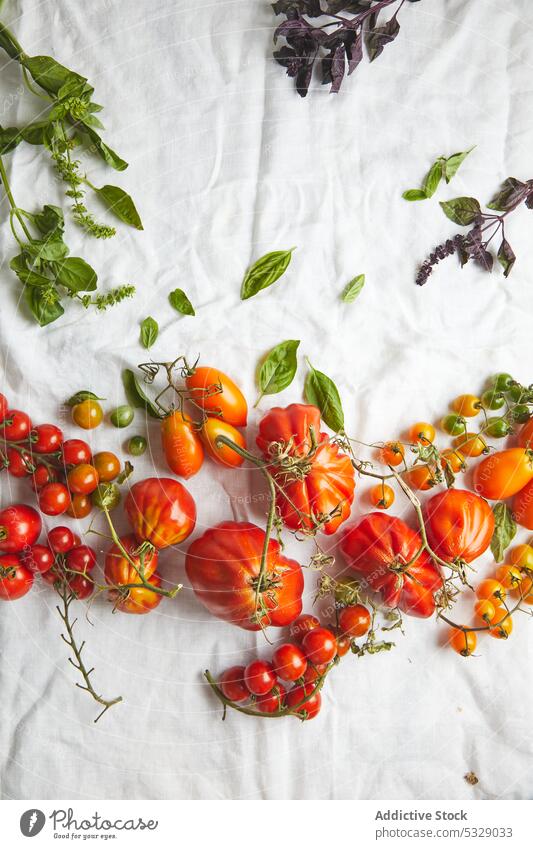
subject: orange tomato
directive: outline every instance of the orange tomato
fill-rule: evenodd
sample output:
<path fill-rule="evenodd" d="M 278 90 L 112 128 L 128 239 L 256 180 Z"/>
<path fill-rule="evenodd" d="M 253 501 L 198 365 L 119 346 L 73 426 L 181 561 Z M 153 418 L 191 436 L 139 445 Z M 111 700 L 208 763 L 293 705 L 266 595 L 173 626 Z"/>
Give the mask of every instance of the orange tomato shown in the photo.
<path fill-rule="evenodd" d="M 402 474 L 402 477 L 406 484 L 413 489 L 422 491 L 431 489 L 437 482 L 433 477 L 428 465 L 417 465 Z"/>
<path fill-rule="evenodd" d="M 486 452 L 487 450 L 487 445 L 483 438 L 479 435 L 474 433 L 466 433 L 456 437 L 453 441 L 454 448 L 460 451 L 464 456 L 471 457 L 477 457 Z"/>
<path fill-rule="evenodd" d="M 197 473 L 203 464 L 204 456 L 204 449 L 198 431 L 191 421 L 187 420 L 179 410 L 174 410 L 161 421 L 161 433 L 162 445 L 168 467 L 177 475 L 187 479 Z"/>
<path fill-rule="evenodd" d="M 247 404 L 243 394 L 236 384 L 226 375 L 218 369 L 210 367 L 199 367 L 194 370 L 193 374 L 186 378 L 186 385 L 189 390 L 191 399 L 206 413 L 211 416 L 216 416 L 231 425 L 238 427 L 244 427 L 247 423 Z"/>
<path fill-rule="evenodd" d="M 495 618 L 497 611 L 497 606 L 491 601 L 487 599 L 479 599 L 474 606 L 474 610 L 477 617 L 488 624 Z"/>
<path fill-rule="evenodd" d="M 73 494 L 71 497 L 71 502 L 66 511 L 67 515 L 77 519 L 82 519 L 87 517 L 91 513 L 93 506 L 92 502 L 89 496 L 85 494 Z"/>
<path fill-rule="evenodd" d="M 512 632 L 513 626 L 512 618 L 505 609 L 500 609 L 492 622 L 489 632 L 490 635 L 498 639 L 507 639 Z"/>
<path fill-rule="evenodd" d="M 237 467 L 243 464 L 244 458 L 230 447 L 225 445 L 217 445 L 216 441 L 219 436 L 223 436 L 231 440 L 238 446 L 245 449 L 246 443 L 243 435 L 234 427 L 230 424 L 217 418 L 208 418 L 204 423 L 200 432 L 201 439 L 206 452 L 212 459 L 221 464 L 226 466 Z"/>
<path fill-rule="evenodd" d="M 522 575 L 519 568 L 510 564 L 504 564 L 498 568 L 495 573 L 495 578 L 508 590 L 519 587 L 522 580 Z"/>
<path fill-rule="evenodd" d="M 533 578 L 527 574 L 522 580 L 518 590 L 513 591 L 513 595 L 520 597 L 521 594 L 522 600 L 525 604 L 533 605 Z"/>
<path fill-rule="evenodd" d="M 388 509 L 393 503 L 395 499 L 395 494 L 393 489 L 389 486 L 385 484 L 378 484 L 372 488 L 369 494 L 370 500 L 372 504 L 380 509 Z"/>
<path fill-rule="evenodd" d="M 95 400 L 87 399 L 75 405 L 72 409 L 72 419 L 77 425 L 84 429 L 92 429 L 98 427 L 101 423 L 103 419 L 103 411 L 101 405 Z"/>
<path fill-rule="evenodd" d="M 474 417 L 479 413 L 481 406 L 481 401 L 479 397 L 471 394 L 464 394 L 459 396 L 452 402 L 451 407 L 458 415 L 465 417 Z"/>
<path fill-rule="evenodd" d="M 478 599 L 482 599 L 489 600 L 498 604 L 505 599 L 507 592 L 504 586 L 498 581 L 494 579 L 485 579 L 480 583 L 476 589 L 476 595 Z"/>
<path fill-rule="evenodd" d="M 484 497 L 493 500 L 501 500 L 513 496 L 526 486 L 533 478 L 533 452 L 522 448 L 510 448 L 492 454 L 487 457 L 476 467 L 473 478 L 475 491 Z"/>
<path fill-rule="evenodd" d="M 529 530 L 533 530 L 533 478 L 526 486 L 515 495 L 513 502 L 513 516 L 516 522 Z"/>
<path fill-rule="evenodd" d="M 508 559 L 511 564 L 521 569 L 533 569 L 533 546 L 526 544 L 520 544 L 511 549 L 507 556 Z"/>
<path fill-rule="evenodd" d="M 151 590 L 144 586 L 138 586 L 125 591 L 113 589 L 109 591 L 109 598 L 114 604 L 115 609 L 119 610 L 126 613 L 139 615 L 146 614 L 150 612 L 159 605 L 162 599 L 162 595 Z M 162 582 L 160 577 L 156 572 L 150 576 L 149 582 L 152 586 L 160 588 Z"/>
<path fill-rule="evenodd" d="M 458 628 L 453 628 L 450 633 L 449 640 L 448 642 L 455 651 L 465 657 L 472 655 L 475 650 L 477 643 L 476 633 L 472 631 L 464 631 Z"/>
<path fill-rule="evenodd" d="M 404 446 L 399 442 L 386 442 L 383 447 L 380 449 L 379 456 L 381 462 L 385 464 L 395 466 L 403 462 L 405 454 Z"/>
<path fill-rule="evenodd" d="M 533 448 L 533 416 L 523 426 L 520 430 L 518 434 L 518 443 L 521 447 L 528 448 Z"/>
<path fill-rule="evenodd" d="M 114 453 L 107 451 L 103 451 L 93 455 L 92 463 L 98 474 L 100 482 L 109 482 L 114 480 L 119 474 L 121 466 L 119 458 Z"/>
<path fill-rule="evenodd" d="M 425 445 L 434 441 L 436 434 L 435 428 L 430 423 L 424 422 L 417 422 L 409 428 L 408 435 L 409 441 L 413 443 L 419 443 Z"/>
<path fill-rule="evenodd" d="M 448 449 L 441 453 L 441 466 L 444 470 L 448 465 L 454 473 L 458 473 L 466 469 L 466 463 L 463 454 L 458 450 Z"/>

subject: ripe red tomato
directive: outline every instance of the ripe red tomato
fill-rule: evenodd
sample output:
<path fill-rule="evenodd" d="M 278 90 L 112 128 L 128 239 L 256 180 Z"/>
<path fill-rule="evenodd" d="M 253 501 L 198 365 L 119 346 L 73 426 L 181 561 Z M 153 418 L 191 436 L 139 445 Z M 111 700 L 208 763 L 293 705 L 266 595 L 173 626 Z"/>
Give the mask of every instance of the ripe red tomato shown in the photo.
<path fill-rule="evenodd" d="M 193 532 L 196 520 L 196 509 L 194 500 L 186 488 L 181 484 L 173 479 L 153 477 L 140 481 L 132 486 L 125 502 L 125 510 L 135 534 L 140 542 L 147 540 L 159 549 L 181 543 Z"/>
<path fill-rule="evenodd" d="M 38 464 L 32 476 L 32 489 L 36 492 L 48 483 L 57 480 L 54 471 L 45 465 Z"/>
<path fill-rule="evenodd" d="M 110 585 L 119 586 L 139 583 L 139 574 L 141 563 L 139 552 L 140 545 L 133 533 L 120 537 L 120 542 L 128 557 L 126 557 L 120 547 L 114 543 L 106 553 L 104 573 L 106 582 Z M 150 579 L 158 566 L 158 553 L 152 549 L 144 554 L 143 561 L 145 578 Z"/>
<path fill-rule="evenodd" d="M 256 700 L 256 706 L 260 713 L 274 713 L 282 709 L 284 706 L 286 695 L 286 689 L 279 681 L 270 692 L 261 696 L 258 696 Z"/>
<path fill-rule="evenodd" d="M 98 474 L 93 465 L 83 463 L 74 467 L 68 472 L 67 479 L 67 483 L 71 493 L 80 494 L 90 494 L 95 490 L 99 482 Z"/>
<path fill-rule="evenodd" d="M 3 422 L 7 415 L 9 407 L 7 399 L 4 395 L 0 393 L 0 424 Z"/>
<path fill-rule="evenodd" d="M 245 667 L 244 678 L 245 685 L 250 693 L 259 696 L 269 693 L 277 682 L 277 678 L 270 663 L 260 660 L 254 660 Z"/>
<path fill-rule="evenodd" d="M 352 638 L 351 638 L 345 634 L 338 633 L 338 631 L 335 632 L 337 647 L 337 656 L 342 657 L 346 655 L 350 650 L 352 642 Z"/>
<path fill-rule="evenodd" d="M 27 567 L 22 564 L 17 556 L 13 554 L 7 554 L 0 557 L 0 600 L 11 601 L 18 599 L 25 595 L 31 589 L 33 582 L 33 574 Z"/>
<path fill-rule="evenodd" d="M 350 460 L 328 436 L 320 431 L 321 424 L 319 409 L 310 405 L 293 404 L 286 408 L 274 407 L 260 421 L 257 444 L 269 464 L 269 469 L 285 492 L 277 497 L 277 505 L 286 526 L 294 530 L 311 530 L 318 527 L 326 534 L 333 534 L 350 515 L 355 486 L 354 469 Z"/>
<path fill-rule="evenodd" d="M 533 448 L 533 416 L 521 428 L 518 434 L 518 443 L 520 447 L 527 448 Z"/>
<path fill-rule="evenodd" d="M 304 676 L 304 683 L 311 683 L 315 681 L 326 672 L 327 668 L 327 664 L 322 664 L 318 665 L 308 664 Z"/>
<path fill-rule="evenodd" d="M 337 653 L 337 644 L 335 636 L 329 629 L 321 627 L 310 631 L 303 637 L 302 646 L 303 650 L 309 662 L 315 665 L 326 664 L 333 660 Z"/>
<path fill-rule="evenodd" d="M 289 692 L 286 698 L 286 707 L 293 711 L 301 718 L 305 720 L 313 719 L 319 712 L 321 707 L 321 696 L 320 692 L 314 692 L 314 683 L 294 686 Z"/>
<path fill-rule="evenodd" d="M 42 526 L 41 518 L 35 509 L 25 504 L 14 504 L 0 511 L 0 552 L 13 554 L 18 553 L 35 544 L 41 532 Z"/>
<path fill-rule="evenodd" d="M 195 404 L 211 416 L 215 416 L 236 427 L 244 427 L 247 423 L 247 403 L 241 391 L 237 386 L 227 375 L 215 368 L 209 367 L 200 367 L 195 369 L 193 374 L 186 378 L 186 385 Z"/>
<path fill-rule="evenodd" d="M 339 623 L 341 634 L 356 638 L 367 633 L 371 625 L 371 615 L 368 609 L 363 604 L 357 604 L 343 608 L 340 613 L 339 618 Z"/>
<path fill-rule="evenodd" d="M 463 560 L 470 563 L 486 551 L 490 544 L 494 530 L 495 521 L 493 512 L 485 499 L 469 491 L 451 488 L 437 493 L 426 503 L 424 514 L 426 529 L 431 547 L 438 556 L 448 561 Z"/>
<path fill-rule="evenodd" d="M 211 459 L 222 465 L 232 467 L 240 467 L 244 461 L 244 458 L 229 446 L 217 444 L 217 438 L 223 436 L 230 440 L 241 448 L 246 449 L 246 442 L 244 437 L 234 426 L 216 418 L 207 418 L 199 434 L 206 452 Z"/>
<path fill-rule="evenodd" d="M 317 617 L 311 614 L 302 614 L 290 625 L 290 636 L 294 639 L 300 641 L 307 631 L 320 627 L 320 623 Z"/>
<path fill-rule="evenodd" d="M 219 686 L 224 696 L 228 699 L 234 702 L 243 702 L 249 699 L 250 694 L 244 682 L 245 666 L 233 666 L 226 670 L 222 675 L 220 679 Z"/>
<path fill-rule="evenodd" d="M 90 446 L 85 441 L 78 439 L 68 439 L 63 442 L 62 451 L 63 462 L 65 466 L 74 466 L 90 462 L 92 454 Z"/>
<path fill-rule="evenodd" d="M 85 574 L 79 574 L 68 576 L 68 585 L 70 589 L 79 600 L 83 600 L 88 598 L 92 595 L 94 587 L 93 581 Z"/>
<path fill-rule="evenodd" d="M 54 516 L 61 515 L 67 510 L 71 503 L 71 499 L 69 491 L 65 485 L 59 482 L 54 482 L 45 485 L 39 492 L 39 506 L 42 512 L 47 515 Z"/>
<path fill-rule="evenodd" d="M 163 597 L 160 594 L 149 589 L 144 586 L 139 586 L 127 590 L 117 589 L 110 589 L 109 594 L 110 600 L 113 601 L 115 608 L 123 612 L 136 615 L 141 615 L 149 613 L 159 605 Z M 161 578 L 157 573 L 153 573 L 150 577 L 149 582 L 152 586 L 159 588 L 161 585 Z"/>
<path fill-rule="evenodd" d="M 94 455 L 92 464 L 96 470 L 100 482 L 111 482 L 119 475 L 121 466 L 119 458 L 113 453 L 108 451 L 102 451 Z"/>
<path fill-rule="evenodd" d="M 34 428 L 32 432 L 32 450 L 36 453 L 51 454 L 59 451 L 63 440 L 63 434 L 59 427 L 52 424 L 43 424 Z"/>
<path fill-rule="evenodd" d="M 276 649 L 273 655 L 272 662 L 276 676 L 285 681 L 294 681 L 303 676 L 307 667 L 307 660 L 300 648 L 292 643 L 284 643 Z"/>
<path fill-rule="evenodd" d="M 56 526 L 48 531 L 48 543 L 52 551 L 56 553 L 66 553 L 75 546 L 75 541 L 73 532 L 67 526 Z"/>
<path fill-rule="evenodd" d="M 54 564 L 55 559 L 53 551 L 46 546 L 39 544 L 35 544 L 21 554 L 21 561 L 30 571 L 44 573 L 48 571 Z"/>
<path fill-rule="evenodd" d="M 530 530 L 533 530 L 533 479 L 522 489 L 515 495 L 513 502 L 513 516 L 517 523 Z"/>
<path fill-rule="evenodd" d="M 71 502 L 67 510 L 67 515 L 77 519 L 82 519 L 87 517 L 91 512 L 93 508 L 93 503 L 90 497 L 84 494 L 73 494 L 71 498 Z"/>
<path fill-rule="evenodd" d="M 4 439 L 9 442 L 15 442 L 26 441 L 29 437 L 32 426 L 31 420 L 25 412 L 18 410 L 8 410 L 2 426 Z"/>
<path fill-rule="evenodd" d="M 251 523 L 227 521 L 209 529 L 191 544 L 187 552 L 185 565 L 188 578 L 197 597 L 213 615 L 245 629 L 254 631 L 269 625 L 280 627 L 290 624 L 298 617 L 302 610 L 303 574 L 300 564 L 283 556 L 278 542 L 273 539 L 269 540 L 267 552 L 266 570 L 260 584 L 258 584 L 265 535 L 264 531 Z M 255 607 L 257 589 L 259 589 L 259 606 L 257 617 Z"/>
<path fill-rule="evenodd" d="M 498 452 L 492 453 L 479 463 L 475 469 L 473 479 L 475 491 L 480 495 L 491 500 L 502 500 L 514 495 L 526 486 L 533 477 L 533 453 L 530 449 L 518 448 L 510 448 Z"/>
<path fill-rule="evenodd" d="M 392 608 L 398 607 L 404 612 L 415 616 L 430 617 L 435 609 L 434 593 L 442 587 L 442 579 L 439 571 L 425 550 L 416 558 L 422 546 L 422 537 L 400 519 L 382 513 L 372 512 L 347 528 L 341 542 L 341 550 L 351 568 L 365 577 L 372 589 L 381 593 L 385 604 Z M 412 563 L 404 571 L 402 564 Z"/>
<path fill-rule="evenodd" d="M 84 573 L 91 571 L 96 564 L 97 560 L 96 552 L 90 547 L 86 545 L 79 545 L 67 551 L 66 560 L 66 565 L 68 570 Z"/>
<path fill-rule="evenodd" d="M 34 468 L 31 455 L 27 450 L 18 450 L 14 447 L 10 447 L 6 450 L 8 465 L 8 473 L 12 476 L 18 478 L 22 478 L 30 476 Z"/>
<path fill-rule="evenodd" d="M 175 410 L 161 421 L 161 433 L 162 445 L 167 465 L 174 474 L 187 479 L 197 473 L 203 464 L 204 456 L 204 450 L 198 431 L 190 420 L 186 419 L 179 410 Z"/>

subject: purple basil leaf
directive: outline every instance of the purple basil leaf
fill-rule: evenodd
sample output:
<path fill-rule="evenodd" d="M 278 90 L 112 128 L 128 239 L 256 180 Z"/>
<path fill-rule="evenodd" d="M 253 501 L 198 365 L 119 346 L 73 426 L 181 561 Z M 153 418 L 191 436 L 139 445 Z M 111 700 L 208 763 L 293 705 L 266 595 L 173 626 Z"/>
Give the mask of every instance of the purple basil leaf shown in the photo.
<path fill-rule="evenodd" d="M 296 50 L 287 46 L 283 46 L 280 50 L 274 52 L 273 54 L 276 61 L 287 69 L 287 75 L 290 77 L 295 77 L 300 69 L 302 62 Z"/>
<path fill-rule="evenodd" d="M 493 258 L 491 253 L 487 249 L 483 247 L 481 250 L 475 253 L 475 262 L 482 268 L 486 271 L 491 272 L 493 267 Z"/>
<path fill-rule="evenodd" d="M 289 15 L 295 12 L 301 12 L 306 14 L 311 17 L 317 17 L 323 14 L 321 10 L 319 0 L 277 0 L 277 2 L 272 3 L 272 7 L 276 15 L 283 14 Z"/>
<path fill-rule="evenodd" d="M 373 28 L 368 32 L 366 40 L 370 63 L 373 61 L 382 53 L 385 46 L 394 40 L 397 36 L 400 30 L 400 25 L 395 16 L 381 26 Z"/>
<path fill-rule="evenodd" d="M 508 177 L 503 183 L 500 190 L 487 205 L 487 207 L 496 211 L 507 211 L 513 207 L 518 201 L 519 203 L 526 188 L 526 184 L 512 177 Z"/>
<path fill-rule="evenodd" d="M 337 47 L 333 55 L 332 61 L 331 72 L 332 80 L 331 93 L 337 93 L 340 89 L 345 73 L 345 48 L 343 43 Z"/>
<path fill-rule="evenodd" d="M 512 269 L 516 259 L 516 256 L 507 240 L 504 237 L 498 251 L 497 258 L 504 270 L 504 278 L 508 277 Z"/>
<path fill-rule="evenodd" d="M 281 23 L 276 29 L 273 36 L 274 45 L 276 44 L 279 37 L 284 37 L 288 39 L 297 35 L 307 35 L 309 31 L 309 25 L 304 21 L 300 19 L 296 19 L 292 20 L 287 20 Z"/>
<path fill-rule="evenodd" d="M 533 192 L 531 192 L 527 197 L 525 203 L 528 209 L 533 209 Z"/>
<path fill-rule="evenodd" d="M 307 95 L 312 75 L 313 65 L 313 61 L 311 61 L 302 66 L 298 72 L 296 78 L 296 86 L 298 94 L 303 98 Z"/>
<path fill-rule="evenodd" d="M 348 65 L 348 76 L 357 68 L 363 57 L 363 41 L 362 30 L 357 35 L 353 43 L 349 49 L 347 49 Z"/>

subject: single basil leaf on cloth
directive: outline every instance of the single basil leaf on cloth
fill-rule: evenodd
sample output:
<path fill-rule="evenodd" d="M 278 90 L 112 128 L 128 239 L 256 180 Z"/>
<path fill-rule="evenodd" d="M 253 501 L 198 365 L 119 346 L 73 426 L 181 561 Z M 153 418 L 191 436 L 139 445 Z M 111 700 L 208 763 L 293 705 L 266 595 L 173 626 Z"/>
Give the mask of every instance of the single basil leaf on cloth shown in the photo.
<path fill-rule="evenodd" d="M 22 63 L 37 83 L 46 91 L 50 94 L 57 95 L 60 89 L 68 82 L 73 81 L 81 83 L 85 83 L 87 79 L 80 75 L 71 71 L 51 57 L 47 56 L 36 56 L 34 57 L 24 57 Z"/>
<path fill-rule="evenodd" d="M 474 222 L 477 217 L 481 214 L 481 210 L 479 202 L 474 197 L 459 197 L 446 201 L 441 201 L 440 205 L 447 217 L 454 222 L 462 226 L 466 226 Z"/>
<path fill-rule="evenodd" d="M 445 159 L 444 164 L 444 176 L 447 184 L 452 179 L 467 156 L 474 150 L 475 146 L 466 151 L 456 153 Z"/>
<path fill-rule="evenodd" d="M 438 158 L 434 163 L 425 178 L 422 188 L 427 198 L 432 197 L 436 190 L 443 176 L 443 168 L 444 162 L 442 158 Z"/>
<path fill-rule="evenodd" d="M 110 148 L 105 144 L 95 130 L 81 122 L 78 126 L 79 131 L 88 136 L 91 142 L 89 149 L 96 153 L 109 165 L 116 170 L 120 171 L 124 170 L 128 167 L 128 163 L 122 159 Z"/>
<path fill-rule="evenodd" d="M 2 128 L 0 125 L 0 155 L 4 155 L 14 150 L 23 139 L 21 132 L 17 127 Z"/>
<path fill-rule="evenodd" d="M 504 238 L 502 241 L 498 251 L 497 258 L 504 270 L 504 277 L 508 277 L 514 265 L 516 258 L 516 256 L 508 241 Z"/>
<path fill-rule="evenodd" d="M 144 348 L 149 349 L 154 344 L 157 339 L 159 331 L 158 323 L 150 315 L 141 322 L 140 339 Z"/>
<path fill-rule="evenodd" d="M 383 51 L 384 47 L 396 38 L 400 30 L 400 25 L 396 17 L 394 16 L 382 26 L 372 28 L 367 34 L 366 43 L 370 62 L 374 61 Z"/>
<path fill-rule="evenodd" d="M 139 382 L 133 371 L 129 369 L 124 369 L 122 375 L 123 383 L 126 395 L 129 402 L 132 406 L 141 409 L 145 409 L 151 417 L 158 419 L 162 418 L 161 414 L 157 407 L 153 404 L 143 391 Z"/>
<path fill-rule="evenodd" d="M 269 287 L 281 277 L 289 266 L 294 248 L 287 250 L 274 251 L 266 254 L 259 259 L 248 269 L 241 286 L 241 299 L 245 300 L 255 295 L 260 291 Z"/>
<path fill-rule="evenodd" d="M 25 287 L 25 295 L 26 301 L 33 315 L 41 326 L 45 326 L 56 320 L 64 314 L 64 310 L 61 304 L 56 291 L 52 288 L 44 289 L 45 288 Z"/>
<path fill-rule="evenodd" d="M 423 189 L 410 189 L 403 192 L 402 196 L 404 200 L 411 201 L 419 201 L 427 199 L 427 195 Z"/>
<path fill-rule="evenodd" d="M 491 200 L 487 205 L 490 209 L 497 211 L 507 211 L 513 207 L 522 197 L 527 191 L 527 185 L 513 177 L 508 177 L 502 185 L 500 190 Z"/>
<path fill-rule="evenodd" d="M 109 210 L 121 221 L 139 230 L 143 230 L 143 226 L 140 217 L 133 200 L 129 194 L 119 187 L 107 184 L 99 188 L 91 187 L 104 203 Z"/>
<path fill-rule="evenodd" d="M 67 406 L 72 407 L 86 400 L 106 400 L 102 396 L 98 396 L 92 392 L 87 390 L 82 390 L 77 392 L 68 399 L 65 403 Z"/>
<path fill-rule="evenodd" d="M 261 394 L 256 404 L 266 394 L 276 394 L 280 392 L 291 384 L 297 371 L 297 352 L 300 342 L 299 340 L 285 340 L 270 350 L 260 366 L 258 381 Z"/>
<path fill-rule="evenodd" d="M 312 367 L 311 363 L 307 360 L 309 368 L 305 383 L 304 392 L 305 397 L 308 402 L 316 406 L 320 410 L 322 419 L 330 429 L 337 433 L 344 431 L 344 416 L 341 399 L 337 388 L 334 382 L 328 376 Z"/>
<path fill-rule="evenodd" d="M 517 531 L 517 527 L 509 507 L 503 501 L 493 506 L 493 512 L 495 520 L 495 526 L 491 542 L 491 550 L 496 562 L 503 561 L 505 552 L 515 536 Z"/>
<path fill-rule="evenodd" d="M 195 316 L 195 310 L 188 297 L 182 289 L 178 288 L 169 293 L 168 299 L 171 305 L 175 310 L 185 315 Z"/>
<path fill-rule="evenodd" d="M 68 257 L 61 262 L 53 263 L 53 269 L 56 276 L 56 281 L 73 292 L 87 291 L 94 291 L 97 286 L 97 274 L 87 262 L 81 258 L 77 257 Z"/>
<path fill-rule="evenodd" d="M 360 294 L 365 284 L 365 274 L 360 274 L 348 283 L 344 289 L 341 296 L 342 300 L 346 303 L 351 303 L 355 301 Z"/>

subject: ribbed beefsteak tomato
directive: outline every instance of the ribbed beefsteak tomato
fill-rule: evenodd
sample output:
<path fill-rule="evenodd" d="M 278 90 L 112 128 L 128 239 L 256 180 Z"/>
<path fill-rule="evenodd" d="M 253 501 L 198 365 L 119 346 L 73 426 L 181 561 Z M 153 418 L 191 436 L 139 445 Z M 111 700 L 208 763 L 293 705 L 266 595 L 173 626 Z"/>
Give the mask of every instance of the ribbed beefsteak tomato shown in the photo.
<path fill-rule="evenodd" d="M 277 505 L 286 526 L 294 530 L 312 530 L 318 528 L 326 534 L 333 534 L 349 516 L 354 495 L 355 482 L 354 469 L 350 460 L 328 436 L 320 431 L 321 423 L 319 410 L 313 405 L 292 404 L 286 408 L 274 407 L 260 421 L 257 444 L 269 464 L 269 469 L 284 492 L 277 495 Z"/>
<path fill-rule="evenodd" d="M 213 615 L 247 630 L 255 631 L 269 625 L 280 627 L 290 624 L 299 616 L 302 610 L 303 575 L 301 566 L 295 561 L 284 557 L 277 541 L 270 539 L 268 546 L 266 571 L 259 587 L 259 604 L 257 617 L 255 606 L 262 554 L 265 538 L 264 531 L 252 523 L 227 521 L 208 530 L 191 544 L 187 553 L 185 566 L 188 578 L 197 597 Z"/>
<path fill-rule="evenodd" d="M 136 537 L 141 542 L 146 539 L 159 549 L 178 544 L 186 539 L 193 531 L 196 519 L 195 502 L 186 488 L 180 483 L 173 479 L 153 477 L 140 481 L 132 486 L 125 502 L 125 509 Z"/>
<path fill-rule="evenodd" d="M 495 524 L 494 515 L 487 501 L 473 492 L 451 488 L 436 494 L 426 504 L 424 514 L 428 539 L 433 550 L 440 557 L 449 561 L 460 559 L 470 563 L 482 554 L 490 544 Z"/>
<path fill-rule="evenodd" d="M 439 571 L 425 550 L 416 556 L 423 544 L 420 535 L 398 518 L 374 511 L 346 528 L 341 543 L 341 550 L 351 569 L 363 576 L 372 589 L 381 593 L 384 603 L 391 608 L 397 607 L 407 614 L 420 617 L 430 617 L 435 609 L 434 593 L 442 587 L 442 579 Z"/>

